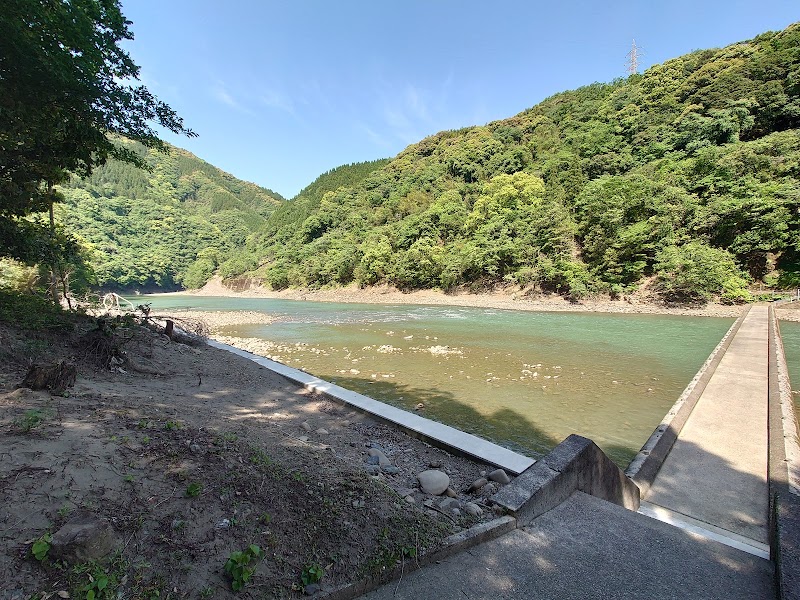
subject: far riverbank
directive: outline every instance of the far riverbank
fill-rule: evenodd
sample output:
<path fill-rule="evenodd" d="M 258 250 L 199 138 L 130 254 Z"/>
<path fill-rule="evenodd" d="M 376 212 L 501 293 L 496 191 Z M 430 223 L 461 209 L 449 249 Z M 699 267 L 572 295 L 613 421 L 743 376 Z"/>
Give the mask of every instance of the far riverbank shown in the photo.
<path fill-rule="evenodd" d="M 420 290 L 404 292 L 389 286 L 379 286 L 360 288 L 354 285 L 340 288 L 315 290 L 305 289 L 289 289 L 277 291 L 258 286 L 239 292 L 234 291 L 222 284 L 219 278 L 210 280 L 202 289 L 173 293 L 178 295 L 257 298 L 327 302 L 372 304 L 403 304 L 470 307 L 530 311 L 559 312 L 590 312 L 624 314 L 656 314 L 717 317 L 739 317 L 743 307 L 710 303 L 701 307 L 674 307 L 633 297 L 624 300 L 594 299 L 571 302 L 557 295 L 527 296 L 514 288 L 476 294 L 467 292 L 445 293 L 438 290 Z"/>

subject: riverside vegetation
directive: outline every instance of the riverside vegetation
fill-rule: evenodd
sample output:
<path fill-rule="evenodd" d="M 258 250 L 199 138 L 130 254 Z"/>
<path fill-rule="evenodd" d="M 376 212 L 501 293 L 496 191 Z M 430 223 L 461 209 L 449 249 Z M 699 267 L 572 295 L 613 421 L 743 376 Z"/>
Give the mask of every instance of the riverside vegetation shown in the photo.
<path fill-rule="evenodd" d="M 175 148 L 168 157 L 150 151 L 143 157 L 154 169 L 148 174 L 111 161 L 87 180 L 74 179 L 62 189 L 65 199 L 60 218 L 68 230 L 80 233 L 98 282 L 106 286 L 199 287 L 216 272 L 224 278 L 252 277 L 274 288 L 388 284 L 404 289 L 467 287 L 480 290 L 498 284 L 515 284 L 534 291 L 555 292 L 575 300 L 597 294 L 623 295 L 645 286 L 668 301 L 701 302 L 717 297 L 729 303 L 749 300 L 748 285 L 756 283 L 785 288 L 800 284 L 799 158 L 800 148 L 800 24 L 719 49 L 697 51 L 612 83 L 598 83 L 554 96 L 509 119 L 454 131 L 443 131 L 410 146 L 393 159 L 344 166 L 324 174 L 288 203 L 273 193 L 234 180 Z"/>
<path fill-rule="evenodd" d="M 10 598 L 239 598 L 294 597 L 328 591 L 411 567 L 418 558 L 441 547 L 447 535 L 494 517 L 489 497 L 503 485 L 488 466 L 449 454 L 357 412 L 313 394 L 249 360 L 201 344 L 188 345 L 169 340 L 151 320 L 108 317 L 100 335 L 97 320 L 58 309 L 42 298 L 20 303 L 0 291 L 0 452 L 5 458 L 0 465 L 0 539 L 6 551 L 0 553 L 0 591 Z M 17 387 L 32 362 L 67 361 L 76 366 L 80 377 L 61 393 Z M 89 544 L 71 544 L 65 530 L 88 522 L 93 523 Z M 434 469 L 449 490 L 427 490 L 418 476 Z M 117 350 L 98 353 L 98 334 Z"/>

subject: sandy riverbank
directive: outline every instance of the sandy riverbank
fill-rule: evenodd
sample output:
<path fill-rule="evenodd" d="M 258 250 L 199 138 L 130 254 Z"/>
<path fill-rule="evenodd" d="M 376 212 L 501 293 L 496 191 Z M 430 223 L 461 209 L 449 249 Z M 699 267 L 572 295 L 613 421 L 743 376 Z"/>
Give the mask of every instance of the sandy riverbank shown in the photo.
<path fill-rule="evenodd" d="M 86 345 L 84 334 L 96 327 L 93 320 L 78 318 L 76 332 L 22 331 L 0 322 L 0 506 L 0 543 L 9 550 L 0 554 L 0 588 L 16 597 L 49 597 L 62 590 L 78 598 L 93 572 L 64 569 L 48 559 L 40 562 L 30 556 L 32 542 L 54 533 L 74 516 L 89 513 L 111 527 L 119 558 L 108 567 L 109 590 L 127 597 L 191 597 L 240 598 L 301 596 L 303 570 L 318 564 L 323 592 L 393 568 L 404 548 L 435 549 L 445 535 L 492 517 L 488 498 L 501 487 L 492 481 L 473 493 L 464 491 L 489 470 L 487 465 L 451 455 L 337 403 L 307 391 L 251 361 L 205 345 L 187 346 L 168 340 L 160 332 L 135 325 L 118 329 L 116 341 L 124 346 L 125 362 L 110 367 L 97 364 L 97 354 Z M 64 359 L 77 365 L 77 383 L 61 395 L 17 387 L 32 360 L 49 363 Z M 223 567 L 230 554 L 256 543 L 266 552 L 253 577 L 254 584 L 235 595 Z M 446 472 L 456 501 L 421 491 L 416 475 L 431 468 Z M 445 500 L 460 510 L 442 507 Z"/>
<path fill-rule="evenodd" d="M 478 294 L 465 292 L 447 293 L 436 290 L 422 290 L 404 292 L 388 286 L 379 286 L 360 288 L 354 285 L 340 288 L 315 290 L 293 289 L 275 291 L 262 287 L 254 287 L 242 292 L 236 292 L 223 285 L 219 279 L 212 279 L 202 289 L 175 293 L 181 295 L 257 298 L 269 298 L 293 300 L 375 304 L 412 304 L 454 306 L 534 311 L 589 312 L 643 314 L 666 314 L 690 316 L 739 317 L 743 307 L 709 303 L 702 307 L 673 307 L 649 301 L 644 298 L 632 297 L 625 300 L 585 300 L 575 303 L 556 295 L 545 295 L 536 297 L 526 296 L 516 288 L 510 288 Z"/>

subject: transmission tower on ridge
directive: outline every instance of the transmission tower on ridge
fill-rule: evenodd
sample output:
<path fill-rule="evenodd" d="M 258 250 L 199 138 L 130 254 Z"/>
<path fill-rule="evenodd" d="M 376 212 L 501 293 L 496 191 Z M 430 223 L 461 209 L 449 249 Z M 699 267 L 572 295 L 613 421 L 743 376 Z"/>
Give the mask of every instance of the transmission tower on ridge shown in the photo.
<path fill-rule="evenodd" d="M 636 74 L 638 71 L 638 64 L 639 60 L 643 54 L 642 48 L 638 47 L 636 44 L 635 39 L 633 39 L 631 50 L 626 55 L 628 59 L 627 64 L 627 71 L 629 75 Z"/>

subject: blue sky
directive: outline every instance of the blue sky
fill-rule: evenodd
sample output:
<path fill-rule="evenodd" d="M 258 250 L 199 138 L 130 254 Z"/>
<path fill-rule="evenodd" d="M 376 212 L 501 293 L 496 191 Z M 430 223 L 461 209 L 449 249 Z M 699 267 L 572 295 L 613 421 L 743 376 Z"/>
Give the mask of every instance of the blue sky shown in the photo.
<path fill-rule="evenodd" d="M 644 51 L 639 70 L 696 49 L 717 47 L 753 37 L 764 31 L 781 29 L 800 18 L 798 0 L 557 1 L 382 0 L 123 0 L 123 12 L 131 22 L 135 40 L 125 46 L 141 70 L 141 80 L 161 99 L 170 104 L 200 136 L 191 140 L 167 134 L 163 137 L 240 178 L 258 183 L 290 198 L 320 174 L 341 164 L 394 156 L 406 146 L 438 131 L 485 123 L 511 116 L 555 93 L 598 81 L 607 82 L 626 74 L 626 60 L 633 38 Z"/>

